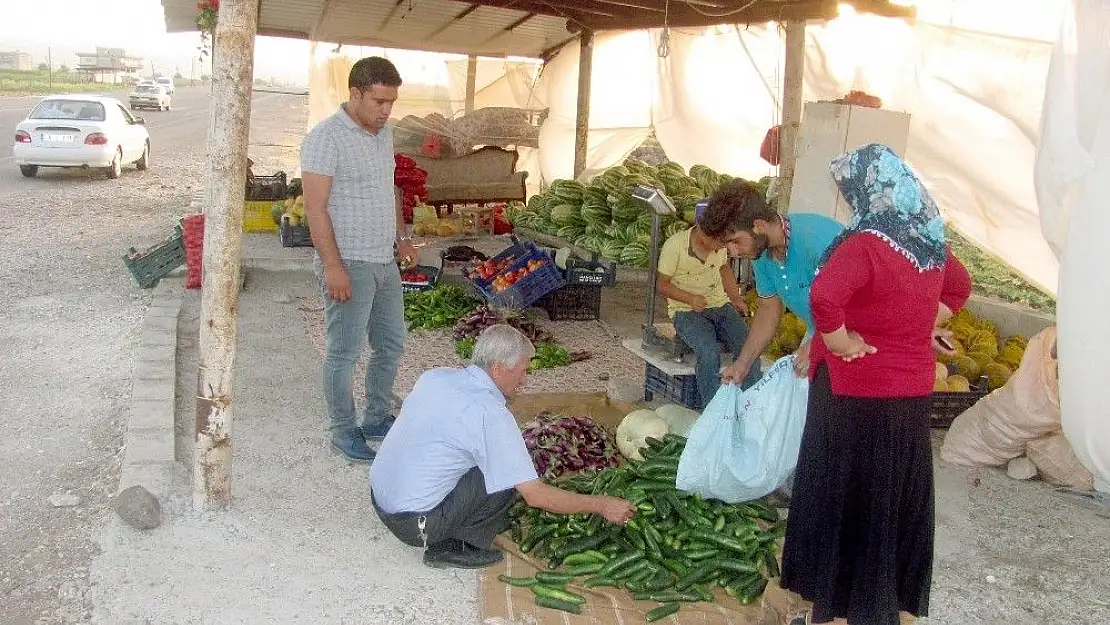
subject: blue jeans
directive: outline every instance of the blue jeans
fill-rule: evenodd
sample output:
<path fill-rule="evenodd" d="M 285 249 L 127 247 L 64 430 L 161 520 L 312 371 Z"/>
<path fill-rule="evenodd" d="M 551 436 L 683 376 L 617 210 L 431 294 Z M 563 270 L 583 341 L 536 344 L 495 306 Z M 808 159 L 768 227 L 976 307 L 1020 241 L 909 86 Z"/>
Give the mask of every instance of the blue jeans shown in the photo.
<path fill-rule="evenodd" d="M 682 311 L 675 313 L 673 322 L 678 338 L 693 351 L 697 360 L 695 370 L 701 409 L 707 405 L 720 387 L 721 360 L 718 342 L 723 342 L 734 356 L 738 355 L 747 338 L 749 328 L 738 311 L 730 304 L 720 307 L 706 309 L 700 312 Z M 741 387 L 748 388 L 761 378 L 760 363 L 755 361 Z"/>
<path fill-rule="evenodd" d="M 345 302 L 337 302 L 328 297 L 321 264 L 317 258 L 313 267 L 324 301 L 326 348 L 323 369 L 323 387 L 330 419 L 330 430 L 333 437 L 347 435 L 357 429 L 352 383 L 352 376 L 363 346 L 368 339 L 371 350 L 365 378 L 366 403 L 363 410 L 362 427 L 371 427 L 384 421 L 388 416 L 392 401 L 392 390 L 407 334 L 403 311 L 403 296 L 398 266 L 393 263 L 375 263 L 359 261 L 344 261 L 351 285 L 351 298 Z"/>

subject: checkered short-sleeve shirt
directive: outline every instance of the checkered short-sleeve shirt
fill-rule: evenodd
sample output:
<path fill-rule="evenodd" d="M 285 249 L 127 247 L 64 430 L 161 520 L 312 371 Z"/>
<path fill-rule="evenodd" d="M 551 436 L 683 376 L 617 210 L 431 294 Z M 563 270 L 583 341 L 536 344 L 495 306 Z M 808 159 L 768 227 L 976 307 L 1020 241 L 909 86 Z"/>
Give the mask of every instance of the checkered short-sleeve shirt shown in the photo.
<path fill-rule="evenodd" d="M 375 135 L 363 129 L 341 108 L 335 114 L 316 125 L 303 139 L 300 155 L 302 172 L 329 176 L 332 180 L 327 206 L 341 258 L 345 260 L 385 263 L 394 261 L 393 247 L 396 237 L 396 207 L 395 203 L 393 134 L 392 127 L 386 125 Z"/>

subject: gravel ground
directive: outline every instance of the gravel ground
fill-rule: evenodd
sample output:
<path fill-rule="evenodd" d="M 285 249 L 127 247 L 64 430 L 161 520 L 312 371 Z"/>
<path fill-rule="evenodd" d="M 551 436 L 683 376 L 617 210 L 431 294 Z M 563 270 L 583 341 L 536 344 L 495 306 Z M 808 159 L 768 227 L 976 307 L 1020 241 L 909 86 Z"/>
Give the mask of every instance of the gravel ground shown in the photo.
<path fill-rule="evenodd" d="M 643 385 L 643 362 L 621 346 L 619 335 L 604 321 L 571 321 L 549 322 L 543 312 L 539 311 L 538 325 L 549 332 L 569 351 L 587 350 L 591 355 L 590 359 L 565 366 L 537 371 L 529 375 L 522 393 L 549 392 L 553 389 L 572 389 L 582 393 L 605 392 L 611 378 L 622 378 Z M 452 336 L 452 328 L 435 330 L 415 330 L 410 333 L 394 387 L 394 393 L 403 398 L 410 392 L 420 374 L 427 369 L 437 367 L 460 367 L 468 364 L 455 354 L 455 342 Z M 304 314 L 307 331 L 321 359 L 324 353 L 323 309 L 318 298 L 303 298 L 299 305 Z M 356 366 L 353 392 L 358 399 L 364 394 L 364 378 L 369 350 L 368 346 Z"/>
<path fill-rule="evenodd" d="M 0 432 L 0 453 L 5 465 L 0 481 L 0 623 L 15 624 L 83 622 L 91 615 L 89 590 L 89 561 L 98 553 L 97 534 L 105 522 L 118 479 L 119 453 L 131 393 L 132 357 L 149 294 L 137 287 L 120 259 L 129 246 L 143 248 L 168 235 L 191 195 L 201 187 L 209 97 L 203 89 L 180 89 L 170 113 L 145 113 L 152 140 L 152 167 L 144 173 L 127 167 L 119 180 L 107 180 L 103 175 L 46 170 L 36 179 L 23 178 L 6 152 L 0 158 L 0 297 L 5 310 L 0 339 L 5 353 L 0 362 Z M 269 126 L 288 128 L 290 108 L 304 108 L 305 98 L 269 95 L 256 97 L 257 138 L 276 144 L 282 140 Z M 27 98 L 0 98 L 0 122 L 6 137 L 30 103 Z M 268 145 L 256 161 L 268 164 Z"/>

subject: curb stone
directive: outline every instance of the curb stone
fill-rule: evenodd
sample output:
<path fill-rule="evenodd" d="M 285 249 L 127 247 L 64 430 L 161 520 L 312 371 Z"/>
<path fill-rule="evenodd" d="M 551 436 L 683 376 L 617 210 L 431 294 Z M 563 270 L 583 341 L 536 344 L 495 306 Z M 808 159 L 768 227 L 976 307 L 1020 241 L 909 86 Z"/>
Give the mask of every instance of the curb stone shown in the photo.
<path fill-rule="evenodd" d="M 163 281 L 155 287 L 152 302 L 146 313 L 140 329 L 140 341 L 135 353 L 133 384 L 129 416 L 124 443 L 118 492 L 133 486 L 142 486 L 162 501 L 170 495 L 175 462 L 174 451 L 174 423 L 176 379 L 177 324 L 183 300 L 177 281 Z"/>

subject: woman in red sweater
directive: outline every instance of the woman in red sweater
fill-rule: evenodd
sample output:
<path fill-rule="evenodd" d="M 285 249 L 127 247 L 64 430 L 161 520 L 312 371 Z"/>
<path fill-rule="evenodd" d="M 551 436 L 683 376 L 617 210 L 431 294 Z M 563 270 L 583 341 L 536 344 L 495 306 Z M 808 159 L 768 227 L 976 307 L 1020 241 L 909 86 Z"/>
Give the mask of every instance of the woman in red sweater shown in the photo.
<path fill-rule="evenodd" d="M 884 145 L 870 144 L 832 161 L 832 176 L 854 213 L 845 231 L 829 246 L 812 286 L 811 305 L 816 330 L 824 338 L 812 344 L 810 397 L 784 547 L 782 585 L 814 603 L 807 623 L 849 623 L 853 625 L 899 625 L 901 613 L 927 615 L 932 566 L 934 530 L 932 454 L 930 438 L 929 397 L 933 389 L 936 337 L 946 333 L 937 327 L 965 303 L 970 294 L 970 276 L 945 243 L 943 221 L 932 198 L 905 162 Z"/>

